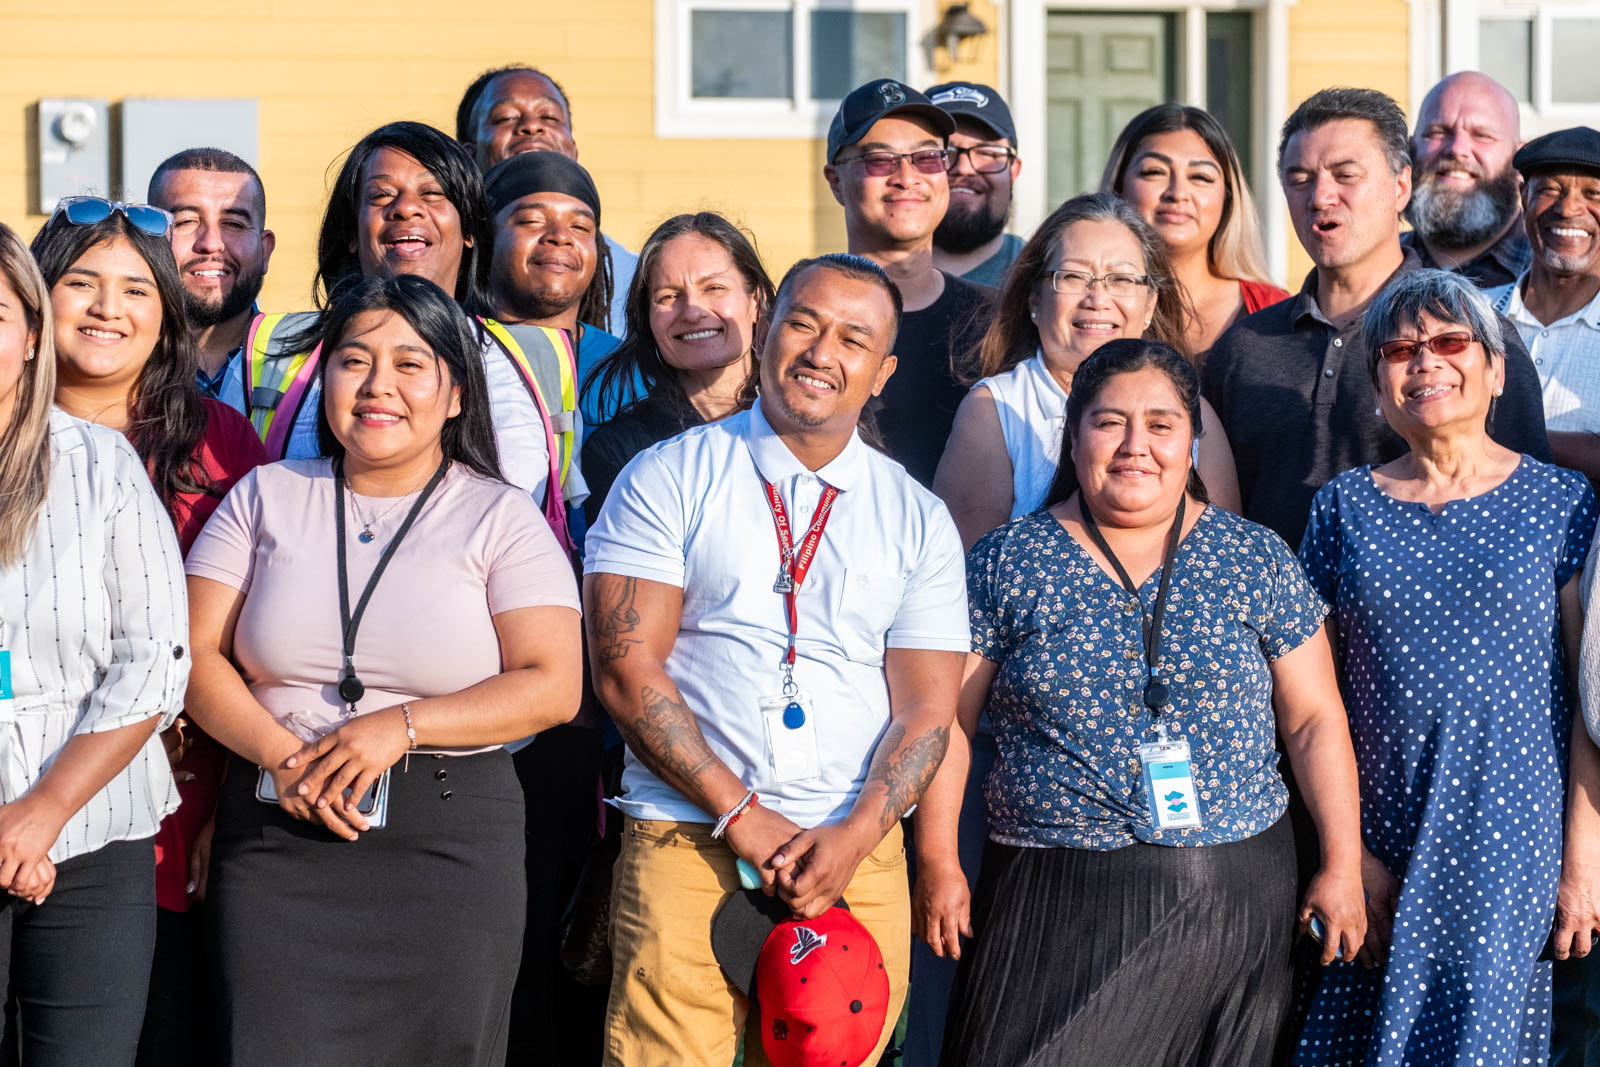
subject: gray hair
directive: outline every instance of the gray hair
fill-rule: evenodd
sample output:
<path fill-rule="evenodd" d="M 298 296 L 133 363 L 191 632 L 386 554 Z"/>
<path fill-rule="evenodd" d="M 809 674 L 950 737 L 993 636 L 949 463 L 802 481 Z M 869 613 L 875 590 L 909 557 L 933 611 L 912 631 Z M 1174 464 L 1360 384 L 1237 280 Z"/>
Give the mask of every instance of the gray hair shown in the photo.
<path fill-rule="evenodd" d="M 1417 326 L 1423 313 L 1441 322 L 1466 328 L 1481 343 L 1490 363 L 1506 358 L 1506 344 L 1499 317 L 1487 297 L 1470 281 L 1460 275 L 1437 269 L 1418 269 L 1401 274 L 1380 291 L 1364 315 L 1361 328 L 1361 342 L 1367 353 L 1370 376 L 1376 386 L 1379 346 L 1394 338 L 1400 328 Z"/>
<path fill-rule="evenodd" d="M 1358 88 L 1334 87 L 1319 91 L 1301 103 L 1283 124 L 1278 149 L 1278 171 L 1283 172 L 1285 150 L 1290 139 L 1297 133 L 1316 129 L 1330 122 L 1350 119 L 1363 120 L 1373 125 L 1391 173 L 1397 175 L 1412 165 L 1412 145 L 1404 112 L 1392 98 L 1377 90 Z"/>

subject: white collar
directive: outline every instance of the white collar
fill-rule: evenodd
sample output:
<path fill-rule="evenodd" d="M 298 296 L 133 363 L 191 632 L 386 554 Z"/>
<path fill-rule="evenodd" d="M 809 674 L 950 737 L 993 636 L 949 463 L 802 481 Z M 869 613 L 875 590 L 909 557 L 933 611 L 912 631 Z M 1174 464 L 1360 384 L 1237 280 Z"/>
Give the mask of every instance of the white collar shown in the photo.
<path fill-rule="evenodd" d="M 865 473 L 867 447 L 855 431 L 842 453 L 814 473 L 806 468 L 773 429 L 762 412 L 762 403 L 759 397 L 746 414 L 743 432 L 748 449 L 762 478 L 773 484 L 798 474 L 811 475 L 844 492 L 852 488 Z"/>

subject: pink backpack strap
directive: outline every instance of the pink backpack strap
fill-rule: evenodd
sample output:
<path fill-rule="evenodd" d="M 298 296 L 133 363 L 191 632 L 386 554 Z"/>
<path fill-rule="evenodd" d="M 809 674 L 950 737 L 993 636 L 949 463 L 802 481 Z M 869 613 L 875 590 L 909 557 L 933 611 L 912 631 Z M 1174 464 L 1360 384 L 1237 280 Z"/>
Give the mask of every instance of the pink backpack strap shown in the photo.
<path fill-rule="evenodd" d="M 265 441 L 269 457 L 276 459 L 284 458 L 291 433 L 310 383 L 316 378 L 320 360 L 321 345 L 319 343 L 307 356 L 288 387 L 283 393 L 283 397 L 276 411 Z"/>

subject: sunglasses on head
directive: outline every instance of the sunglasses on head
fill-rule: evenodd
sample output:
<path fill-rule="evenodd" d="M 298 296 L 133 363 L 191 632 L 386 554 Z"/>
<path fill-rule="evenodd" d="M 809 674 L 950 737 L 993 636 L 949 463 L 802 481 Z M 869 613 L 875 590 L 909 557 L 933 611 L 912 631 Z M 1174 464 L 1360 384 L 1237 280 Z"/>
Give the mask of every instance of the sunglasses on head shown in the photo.
<path fill-rule="evenodd" d="M 1409 363 L 1424 347 L 1441 356 L 1447 357 L 1460 354 L 1477 339 L 1469 332 L 1451 332 L 1420 340 L 1401 339 L 1387 342 L 1379 346 L 1378 353 L 1384 360 L 1396 364 Z"/>
<path fill-rule="evenodd" d="M 118 213 L 123 214 L 134 227 L 153 237 L 166 238 L 170 236 L 174 221 L 173 215 L 165 210 L 151 205 L 118 202 L 95 196 L 70 196 L 59 199 L 51 217 L 64 216 L 70 224 L 83 226 L 94 225 Z"/>
<path fill-rule="evenodd" d="M 860 162 L 869 177 L 886 177 L 898 171 L 902 160 L 909 159 L 914 169 L 923 174 L 942 174 L 947 170 L 954 158 L 948 149 L 923 149 L 907 153 L 896 153 L 884 151 L 870 151 L 860 155 L 838 160 L 835 165 Z"/>

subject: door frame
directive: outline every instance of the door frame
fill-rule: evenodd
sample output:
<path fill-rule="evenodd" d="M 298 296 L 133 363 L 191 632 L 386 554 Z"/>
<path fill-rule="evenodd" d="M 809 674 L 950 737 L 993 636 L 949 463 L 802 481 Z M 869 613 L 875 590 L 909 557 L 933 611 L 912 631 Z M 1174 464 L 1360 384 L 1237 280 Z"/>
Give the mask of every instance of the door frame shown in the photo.
<path fill-rule="evenodd" d="M 1055 0 L 1011 0 L 1009 34 L 1010 99 L 1017 101 L 1044 101 L 1046 97 L 1046 14 L 1052 9 L 1094 14 L 1153 13 L 1176 14 L 1177 96 L 1181 102 L 1204 108 L 1206 92 L 1204 13 L 1246 11 L 1253 13 L 1254 84 L 1258 87 L 1251 132 L 1256 171 L 1249 176 L 1261 216 L 1269 270 L 1278 283 L 1287 283 L 1289 223 L 1276 173 L 1276 133 L 1289 115 L 1289 10 L 1295 0 L 1193 0 L 1188 3 L 1158 0 Z M 1055 205 L 1047 203 L 1043 147 L 1047 142 L 1046 110 L 1043 106 L 1016 108 L 1019 145 L 1025 162 L 1013 195 L 1015 229 L 1030 234 Z"/>

